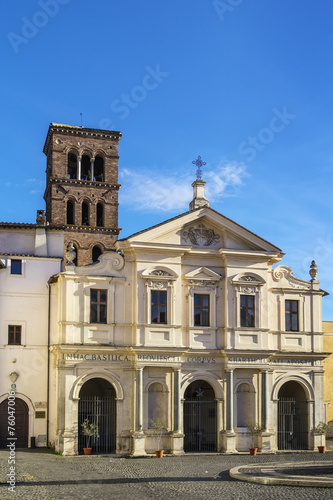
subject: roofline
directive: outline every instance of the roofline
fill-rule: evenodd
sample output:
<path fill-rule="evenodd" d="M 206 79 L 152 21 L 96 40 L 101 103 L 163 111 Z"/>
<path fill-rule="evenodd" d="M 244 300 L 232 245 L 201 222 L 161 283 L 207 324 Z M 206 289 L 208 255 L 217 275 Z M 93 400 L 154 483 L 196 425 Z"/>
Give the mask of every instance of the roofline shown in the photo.
<path fill-rule="evenodd" d="M 52 135 L 55 132 L 62 133 L 68 135 L 84 136 L 89 135 L 99 137 L 114 139 L 119 141 L 123 134 L 119 131 L 113 131 L 101 129 L 93 128 L 88 128 L 81 126 L 75 126 L 63 124 L 50 123 L 46 138 L 43 149 L 43 153 L 47 155 L 47 152 Z"/>
<path fill-rule="evenodd" d="M 38 255 L 27 253 L 14 253 L 10 252 L 2 253 L 0 251 L 0 256 L 1 258 L 14 257 L 36 258 L 41 259 L 45 259 L 62 260 L 60 261 L 64 260 L 64 257 L 60 256 L 46 256 Z"/>
<path fill-rule="evenodd" d="M 183 217 L 191 213 L 196 212 L 202 210 L 210 210 L 220 216 L 234 224 L 244 230 L 251 234 L 273 247 L 278 251 L 283 254 L 282 250 L 278 247 L 267 240 L 259 236 L 255 233 L 222 214 L 214 209 L 210 207 L 200 207 L 193 210 L 185 212 L 174 217 L 166 220 L 153 226 L 147 228 L 131 235 L 126 238 L 120 239 L 117 241 L 125 241 L 151 230 L 173 221 Z"/>
<path fill-rule="evenodd" d="M 41 225 L 34 223 L 22 223 L 12 222 L 14 223 L 6 222 L 0 222 L 0 230 L 3 229 L 30 229 L 43 228 L 49 230 L 56 230 L 61 231 L 65 229 L 65 226 L 52 225 L 50 224 Z"/>

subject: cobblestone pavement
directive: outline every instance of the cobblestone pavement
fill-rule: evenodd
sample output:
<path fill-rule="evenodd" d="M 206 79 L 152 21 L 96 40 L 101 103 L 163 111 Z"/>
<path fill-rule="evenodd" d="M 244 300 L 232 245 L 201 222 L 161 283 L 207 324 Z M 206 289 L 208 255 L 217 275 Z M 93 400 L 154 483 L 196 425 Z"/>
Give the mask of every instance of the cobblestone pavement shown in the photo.
<path fill-rule="evenodd" d="M 235 466 L 277 463 L 298 463 L 300 470 L 305 462 L 313 462 L 324 465 L 333 459 L 333 451 L 322 454 L 312 452 L 296 453 L 285 453 L 251 456 L 247 454 L 223 455 L 187 455 L 176 457 L 128 459 L 109 456 L 95 456 L 63 457 L 55 455 L 48 451 L 34 450 L 16 451 L 16 481 L 15 492 L 8 491 L 7 476 L 9 469 L 8 459 L 9 453 L 5 450 L 0 450 L 0 498 L 4 500 L 11 499 L 42 500 L 81 499 L 94 499 L 98 500 L 113 499 L 129 500 L 154 499 L 158 496 L 160 500 L 182 499 L 191 500 L 205 499 L 214 500 L 248 500 L 261 498 L 266 500 L 333 499 L 332 489 L 294 486 L 274 486 L 238 481 L 229 477 L 229 470 Z"/>

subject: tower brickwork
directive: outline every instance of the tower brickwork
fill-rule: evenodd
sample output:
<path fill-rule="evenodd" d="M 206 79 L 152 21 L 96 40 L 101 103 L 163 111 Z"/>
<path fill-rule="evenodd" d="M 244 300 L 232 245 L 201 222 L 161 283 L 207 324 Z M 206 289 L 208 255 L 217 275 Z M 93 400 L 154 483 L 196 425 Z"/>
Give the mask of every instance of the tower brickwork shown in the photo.
<path fill-rule="evenodd" d="M 65 254 L 69 242 L 73 242 L 76 254 L 75 264 L 80 265 L 85 265 L 95 261 L 102 252 L 112 250 L 120 232 L 118 225 L 118 193 L 120 186 L 118 182 L 118 144 L 122 133 L 117 132 L 51 123 L 48 132 L 43 151 L 47 157 L 46 186 L 44 197 L 46 204 L 46 221 L 51 225 L 62 227 L 65 231 Z"/>

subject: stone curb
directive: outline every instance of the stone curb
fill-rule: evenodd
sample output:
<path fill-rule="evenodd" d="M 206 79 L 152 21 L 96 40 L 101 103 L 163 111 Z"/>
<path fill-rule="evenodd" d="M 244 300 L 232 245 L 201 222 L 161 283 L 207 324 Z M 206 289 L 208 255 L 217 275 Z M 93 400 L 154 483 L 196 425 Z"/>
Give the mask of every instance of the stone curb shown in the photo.
<path fill-rule="evenodd" d="M 304 486 L 313 487 L 333 487 L 333 476 L 330 478 L 323 476 L 305 476 L 293 475 L 291 470 L 302 467 L 305 471 L 307 469 L 312 470 L 316 468 L 322 468 L 324 464 L 331 467 L 333 472 L 333 462 L 317 463 L 319 462 L 306 462 L 301 464 L 289 463 L 284 464 L 256 465 L 243 465 L 230 469 L 229 474 L 232 478 L 243 481 L 274 485 Z M 242 469 L 250 469 L 258 470 L 261 475 L 255 475 L 255 471 L 248 473 L 242 472 Z M 286 468 L 290 468 L 290 474 L 291 475 L 279 472 L 279 469 L 285 470 Z"/>

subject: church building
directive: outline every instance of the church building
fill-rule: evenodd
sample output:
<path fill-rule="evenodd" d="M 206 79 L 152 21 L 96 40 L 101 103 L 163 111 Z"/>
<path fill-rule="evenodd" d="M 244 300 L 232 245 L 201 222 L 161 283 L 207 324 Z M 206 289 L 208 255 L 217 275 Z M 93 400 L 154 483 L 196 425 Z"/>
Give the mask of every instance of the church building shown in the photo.
<path fill-rule="evenodd" d="M 322 437 L 312 433 L 314 427 L 325 420 L 324 397 L 324 362 L 321 303 L 326 292 L 320 290 L 316 262 L 309 263 L 309 281 L 296 278 L 289 267 L 280 263 L 284 255 L 279 248 L 211 208 L 205 198 L 200 156 L 196 162 L 198 169 L 189 211 L 123 239 L 118 239 L 118 145 L 121 133 L 51 123 L 44 148 L 47 157 L 46 216 L 35 225 L 16 228 L 19 234 L 10 248 L 4 247 L 2 233 L 8 235 L 13 228 L 0 224 L 0 286 L 1 330 L 0 361 L 7 373 L 1 382 L 0 417 L 7 411 L 9 380 L 15 379 L 17 401 L 23 400 L 28 426 L 25 431 L 26 444 L 34 437 L 37 443 L 47 443 L 65 455 L 81 454 L 85 443 L 81 424 L 87 419 L 98 426 L 98 434 L 92 438 L 93 453 L 126 456 L 143 456 L 156 450 L 156 438 L 150 428 L 152 419 L 162 424 L 162 446 L 167 454 L 246 451 L 253 445 L 264 451 L 315 449 Z M 28 296 L 22 308 L 15 308 L 17 274 L 35 302 L 35 311 L 44 304 L 41 322 L 30 307 Z M 44 231 L 45 256 L 39 256 L 36 244 L 24 253 L 21 247 L 29 231 L 31 241 L 37 230 Z M 44 355 L 38 376 L 26 379 L 28 360 L 39 349 Z M 14 261 L 21 261 L 21 272 L 12 276 L 11 267 Z M 252 437 L 248 429 L 256 425 L 261 431 Z M 29 271 L 31 260 L 40 266 Z M 29 288 L 32 282 L 38 289 L 33 294 Z M 1 424 L 0 439 L 6 438 Z M 21 326 L 21 337 L 15 329 Z"/>

